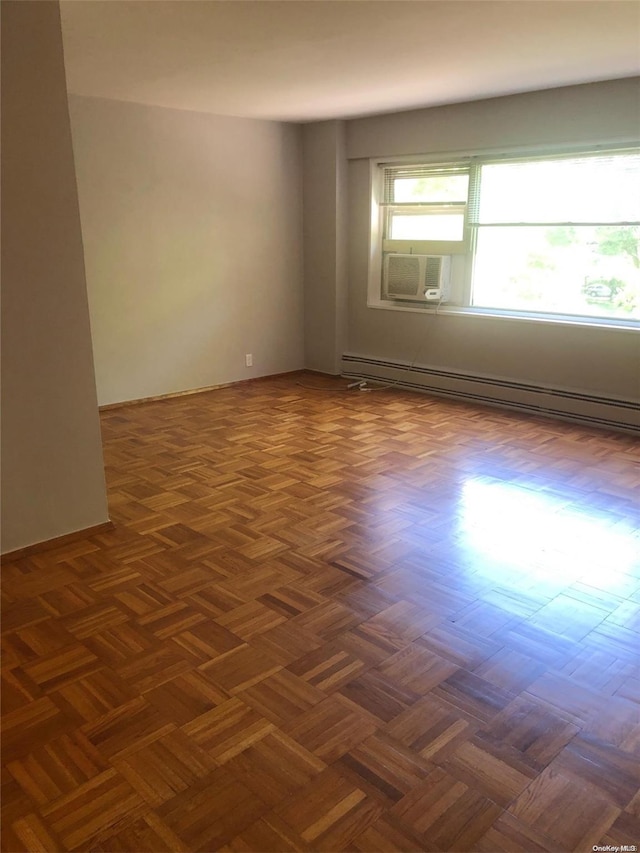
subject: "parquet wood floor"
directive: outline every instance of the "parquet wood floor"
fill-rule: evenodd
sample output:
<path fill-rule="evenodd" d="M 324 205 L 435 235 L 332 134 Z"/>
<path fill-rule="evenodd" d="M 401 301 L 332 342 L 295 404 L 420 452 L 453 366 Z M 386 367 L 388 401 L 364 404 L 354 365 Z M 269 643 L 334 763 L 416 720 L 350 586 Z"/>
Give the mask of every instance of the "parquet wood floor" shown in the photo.
<path fill-rule="evenodd" d="M 3 850 L 14 851 L 591 851 L 593 846 L 640 844 L 640 514 L 640 458 L 634 438 L 397 391 L 345 393 L 339 380 L 310 377 L 290 376 L 103 412 L 102 419 L 112 530 L 3 567 Z"/>

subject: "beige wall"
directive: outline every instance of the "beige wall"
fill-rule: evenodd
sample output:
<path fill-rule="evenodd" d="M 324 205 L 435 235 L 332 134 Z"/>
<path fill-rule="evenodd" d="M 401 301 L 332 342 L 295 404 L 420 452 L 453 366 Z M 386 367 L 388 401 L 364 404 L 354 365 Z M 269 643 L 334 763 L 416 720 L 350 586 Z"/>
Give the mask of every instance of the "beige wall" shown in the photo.
<path fill-rule="evenodd" d="M 516 146 L 597 144 L 603 140 L 612 143 L 638 139 L 640 124 L 639 77 L 567 87 L 359 119 L 347 122 L 347 157 L 352 158 L 383 156 L 401 156 L 424 153 L 491 149 Z"/>
<path fill-rule="evenodd" d="M 632 141 L 640 135 L 640 101 L 637 79 L 581 86 L 352 121 L 346 125 L 349 162 L 349 268 L 350 294 L 348 350 L 355 354 L 410 361 L 418 354 L 418 364 L 635 400 L 640 399 L 640 336 L 638 332 L 488 318 L 396 312 L 367 308 L 369 213 L 369 164 L 365 157 L 495 148 L 505 145 L 538 145 Z"/>
<path fill-rule="evenodd" d="M 305 366 L 310 369 L 333 374 L 340 373 L 340 356 L 346 344 L 347 326 L 347 280 L 346 187 L 345 130 L 343 121 L 328 121 L 304 125 L 303 130 L 304 181 L 303 186 L 305 331 Z"/>
<path fill-rule="evenodd" d="M 163 394 L 298 369 L 303 366 L 302 312 L 301 169 L 300 130 L 291 124 L 222 117 L 99 99 L 71 96 L 70 107 L 84 242 L 99 403 L 105 404 Z M 253 354 L 253 368 L 245 367 L 245 353 Z"/>
<path fill-rule="evenodd" d="M 2 526 L 2 552 L 6 552 L 107 521 L 107 511 L 77 197 L 66 94 L 58 4 L 54 2 L 2 2 Z"/>

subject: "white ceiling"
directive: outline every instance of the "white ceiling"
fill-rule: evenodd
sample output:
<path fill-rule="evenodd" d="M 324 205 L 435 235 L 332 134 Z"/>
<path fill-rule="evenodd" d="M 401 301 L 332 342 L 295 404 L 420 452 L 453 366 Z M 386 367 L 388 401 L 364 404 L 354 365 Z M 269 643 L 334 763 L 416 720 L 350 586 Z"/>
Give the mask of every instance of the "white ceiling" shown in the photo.
<path fill-rule="evenodd" d="M 625 0 L 64 0 L 61 4 L 68 88 L 73 93 L 228 115 L 295 121 L 357 116 L 455 102 L 640 74 L 640 2 Z"/>

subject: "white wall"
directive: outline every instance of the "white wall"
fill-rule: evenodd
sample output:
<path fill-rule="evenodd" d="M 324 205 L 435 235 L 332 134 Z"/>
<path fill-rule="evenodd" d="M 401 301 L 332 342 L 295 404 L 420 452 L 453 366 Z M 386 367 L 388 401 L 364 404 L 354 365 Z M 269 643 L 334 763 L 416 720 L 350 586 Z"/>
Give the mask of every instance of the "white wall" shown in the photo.
<path fill-rule="evenodd" d="M 633 400 L 640 400 L 640 336 L 637 332 L 476 317 L 392 312 L 367 307 L 369 226 L 369 157 L 497 148 L 504 146 L 530 146 L 637 141 L 640 131 L 640 102 L 637 78 L 547 91 L 351 121 L 347 123 L 347 150 L 349 162 L 349 270 L 350 294 L 348 350 L 353 353 L 392 360 L 410 361 L 418 354 L 418 364 L 444 369 Z"/>
<path fill-rule="evenodd" d="M 68 111 L 58 4 L 54 2 L 2 2 L 2 549 L 4 553 L 107 521 L 107 508 L 91 345 L 80 225 Z"/>
<path fill-rule="evenodd" d="M 298 369 L 303 366 L 303 322 L 300 128 L 288 124 L 208 115 L 100 99 L 71 96 L 70 106 L 85 254 L 99 404 L 131 400 Z M 253 368 L 245 368 L 245 353 L 253 353 Z"/>

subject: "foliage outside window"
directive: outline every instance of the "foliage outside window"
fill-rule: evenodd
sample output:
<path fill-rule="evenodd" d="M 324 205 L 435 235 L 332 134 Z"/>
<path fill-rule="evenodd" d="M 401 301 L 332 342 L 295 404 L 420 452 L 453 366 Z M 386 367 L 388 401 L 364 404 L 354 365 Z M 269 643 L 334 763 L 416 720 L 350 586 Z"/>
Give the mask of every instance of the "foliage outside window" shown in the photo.
<path fill-rule="evenodd" d="M 384 165 L 382 253 L 452 254 L 457 281 L 452 283 L 451 302 L 464 307 L 533 314 L 553 314 L 621 320 L 640 320 L 640 152 L 630 150 L 588 154 L 524 159 L 483 160 L 477 157 L 455 164 Z"/>

